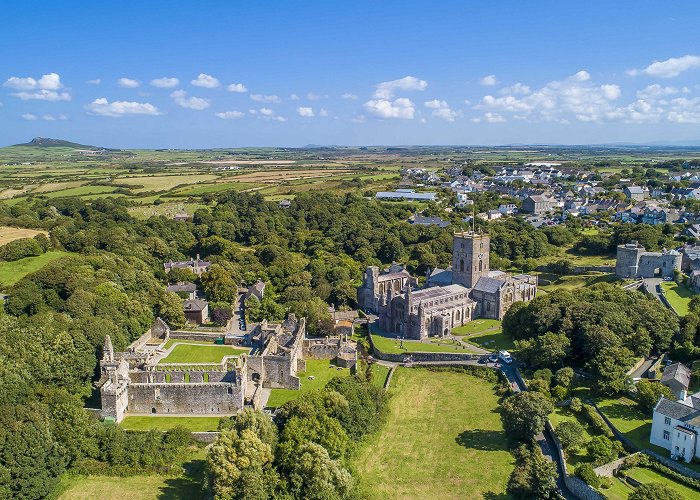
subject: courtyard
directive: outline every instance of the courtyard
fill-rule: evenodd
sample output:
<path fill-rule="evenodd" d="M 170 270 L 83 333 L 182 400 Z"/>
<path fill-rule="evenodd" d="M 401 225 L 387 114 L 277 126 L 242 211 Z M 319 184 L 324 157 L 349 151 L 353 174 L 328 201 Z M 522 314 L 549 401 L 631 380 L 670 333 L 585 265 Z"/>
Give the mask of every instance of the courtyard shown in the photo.
<path fill-rule="evenodd" d="M 227 345 L 207 344 L 191 344 L 184 341 L 182 342 L 174 343 L 172 349 L 159 363 L 187 363 L 191 364 L 202 363 L 221 363 L 225 356 L 236 356 L 250 351 L 248 350 Z"/>

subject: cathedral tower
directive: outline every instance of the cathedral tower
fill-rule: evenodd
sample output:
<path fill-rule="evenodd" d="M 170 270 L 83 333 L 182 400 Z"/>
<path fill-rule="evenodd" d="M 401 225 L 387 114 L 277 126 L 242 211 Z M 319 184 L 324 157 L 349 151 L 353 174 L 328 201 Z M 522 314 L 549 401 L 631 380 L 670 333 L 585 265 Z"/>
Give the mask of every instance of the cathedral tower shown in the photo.
<path fill-rule="evenodd" d="M 478 234 L 471 231 L 453 234 L 453 260 L 452 265 L 453 279 L 453 283 L 462 285 L 468 288 L 473 288 L 481 276 L 488 276 L 489 268 L 489 255 L 490 239 L 487 234 Z"/>

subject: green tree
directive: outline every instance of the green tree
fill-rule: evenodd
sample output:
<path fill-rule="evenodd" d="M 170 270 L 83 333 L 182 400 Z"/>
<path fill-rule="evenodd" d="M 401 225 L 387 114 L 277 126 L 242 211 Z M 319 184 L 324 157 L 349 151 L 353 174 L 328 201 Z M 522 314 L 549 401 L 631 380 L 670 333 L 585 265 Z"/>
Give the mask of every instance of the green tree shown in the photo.
<path fill-rule="evenodd" d="M 207 272 L 203 273 L 200 278 L 200 282 L 209 299 L 216 302 L 224 302 L 231 303 L 236 299 L 238 291 L 238 285 L 232 274 L 222 266 L 218 264 L 212 264 L 209 268 Z"/>
<path fill-rule="evenodd" d="M 557 425 L 556 430 L 556 434 L 563 448 L 569 450 L 576 450 L 584 444 L 585 440 L 584 436 L 585 434 L 585 430 L 579 422 L 575 420 L 566 420 Z"/>
<path fill-rule="evenodd" d="M 660 398 L 662 396 L 672 400 L 675 399 L 673 392 L 668 387 L 656 382 L 652 382 L 647 379 L 642 379 L 636 384 L 637 394 L 637 401 L 642 409 L 648 414 L 651 415 L 653 409 Z"/>
<path fill-rule="evenodd" d="M 184 314 L 183 303 L 182 299 L 176 294 L 172 292 L 165 292 L 162 296 L 158 305 L 158 315 L 170 326 L 176 329 L 181 328 L 186 324 L 186 319 Z"/>
<path fill-rule="evenodd" d="M 601 465 L 609 462 L 617 458 L 617 451 L 611 440 L 605 436 L 595 436 L 587 443 L 587 450 L 592 459 L 594 464 Z"/>
<path fill-rule="evenodd" d="M 555 493 L 557 473 L 556 465 L 544 457 L 538 446 L 532 446 L 530 450 L 519 449 L 516 453 L 518 457 L 516 466 L 508 480 L 507 493 L 514 498 L 518 500 L 544 499 L 557 498 Z"/>
<path fill-rule="evenodd" d="M 565 367 L 558 370 L 555 374 L 555 380 L 556 384 L 568 389 L 571 385 L 573 381 L 574 377 L 574 370 L 570 367 Z"/>
<path fill-rule="evenodd" d="M 629 500 L 683 500 L 684 497 L 680 493 L 661 483 L 652 482 L 654 483 L 649 483 L 643 484 L 636 488 L 628 497 Z"/>
<path fill-rule="evenodd" d="M 548 416 L 553 410 L 553 405 L 550 399 L 541 393 L 535 392 L 521 392 L 507 398 L 503 403 L 501 416 L 507 435 L 512 438 L 517 440 L 528 441 L 543 430 Z"/>
<path fill-rule="evenodd" d="M 318 444 L 311 442 L 307 442 L 298 448 L 297 455 L 290 468 L 289 475 L 289 489 L 296 498 L 305 498 L 311 500 L 330 500 L 348 498 L 353 488 L 353 482 L 351 474 L 336 460 L 332 460 L 325 448 Z"/>

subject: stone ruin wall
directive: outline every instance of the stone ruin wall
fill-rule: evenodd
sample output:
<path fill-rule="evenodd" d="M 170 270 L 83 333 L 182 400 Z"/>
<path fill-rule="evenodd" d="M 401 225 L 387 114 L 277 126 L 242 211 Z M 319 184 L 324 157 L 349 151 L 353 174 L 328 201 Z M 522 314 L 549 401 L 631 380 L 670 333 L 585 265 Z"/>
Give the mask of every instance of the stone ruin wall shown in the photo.
<path fill-rule="evenodd" d="M 244 408 L 245 395 L 244 387 L 227 383 L 171 383 L 150 384 L 134 383 L 129 385 L 128 413 L 155 414 L 226 414 L 235 413 Z"/>

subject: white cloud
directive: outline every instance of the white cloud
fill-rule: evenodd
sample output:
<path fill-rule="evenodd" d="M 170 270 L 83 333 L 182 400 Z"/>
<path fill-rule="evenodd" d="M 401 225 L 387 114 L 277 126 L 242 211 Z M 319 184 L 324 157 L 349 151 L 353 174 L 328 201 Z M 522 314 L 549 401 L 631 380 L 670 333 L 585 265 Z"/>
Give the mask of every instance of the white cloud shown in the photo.
<path fill-rule="evenodd" d="M 261 108 L 260 108 L 259 112 L 264 116 L 273 116 L 275 111 L 269 108 L 263 108 L 265 107 Z"/>
<path fill-rule="evenodd" d="M 219 118 L 229 120 L 233 119 L 237 119 L 241 118 L 245 115 L 243 112 L 237 111 L 229 111 L 225 112 L 218 112 L 214 114 Z"/>
<path fill-rule="evenodd" d="M 169 95 L 175 102 L 175 103 L 184 108 L 196 110 L 202 110 L 207 108 L 211 105 L 211 101 L 208 99 L 196 97 L 188 97 L 186 91 L 182 90 L 176 90 Z"/>
<path fill-rule="evenodd" d="M 248 91 L 248 90 L 244 84 L 240 83 L 236 83 L 228 85 L 227 90 L 231 92 L 240 93 L 244 93 Z"/>
<path fill-rule="evenodd" d="M 22 100 L 34 100 L 57 101 L 70 101 L 72 96 L 67 92 L 59 92 L 48 90 L 42 89 L 37 91 L 29 92 L 20 92 L 12 94 Z"/>
<path fill-rule="evenodd" d="M 220 84 L 219 80 L 213 76 L 202 73 L 200 73 L 197 78 L 191 81 L 191 84 L 194 86 L 206 88 L 217 88 Z"/>
<path fill-rule="evenodd" d="M 319 111 L 319 116 L 322 117 L 327 117 L 329 115 L 328 111 L 323 108 L 322 107 Z"/>
<path fill-rule="evenodd" d="M 307 93 L 307 99 L 313 101 L 315 101 L 327 98 L 329 97 L 326 95 L 319 95 L 312 92 L 308 92 L 310 93 Z"/>
<path fill-rule="evenodd" d="M 392 99 L 398 90 L 405 91 L 421 91 L 428 87 L 428 83 L 425 81 L 412 76 L 407 76 L 400 79 L 390 81 L 382 82 L 377 85 L 373 96 L 377 99 L 383 100 Z"/>
<path fill-rule="evenodd" d="M 491 74 L 493 75 L 488 75 L 483 77 L 479 80 L 479 84 L 485 86 L 494 86 L 498 84 L 499 83 L 495 75 Z"/>
<path fill-rule="evenodd" d="M 37 120 L 39 118 L 35 115 L 30 113 L 24 113 L 26 114 L 22 114 L 21 116 L 24 120 L 31 121 Z"/>
<path fill-rule="evenodd" d="M 670 86 L 662 86 L 658 84 L 653 84 L 648 86 L 644 89 L 637 91 L 637 97 L 641 99 L 656 99 L 676 94 L 683 92 L 686 93 L 690 91 L 686 86 L 681 89 Z"/>
<path fill-rule="evenodd" d="M 696 68 L 700 67 L 700 56 L 694 55 L 687 55 L 677 58 L 672 58 L 662 61 L 655 61 L 642 70 L 636 69 L 628 70 L 627 73 L 633 76 L 644 74 L 648 76 L 663 78 L 673 78 L 690 69 Z"/>
<path fill-rule="evenodd" d="M 150 81 L 150 85 L 159 88 L 171 88 L 176 87 L 179 83 L 179 79 L 174 77 L 164 77 L 160 78 L 154 79 Z"/>
<path fill-rule="evenodd" d="M 304 117 L 314 117 L 315 115 L 312 107 L 297 107 L 296 111 L 299 116 Z"/>
<path fill-rule="evenodd" d="M 671 100 L 668 113 L 666 118 L 670 122 L 681 124 L 700 124 L 700 97 L 695 97 L 693 98 L 678 98 Z"/>
<path fill-rule="evenodd" d="M 484 121 L 488 123 L 502 123 L 506 121 L 506 119 L 498 113 L 487 112 L 481 117 L 473 118 L 471 122 L 478 123 Z"/>
<path fill-rule="evenodd" d="M 43 114 L 41 118 L 42 120 L 49 121 L 63 120 L 67 120 L 67 116 L 63 114 L 56 115 L 48 114 Z"/>
<path fill-rule="evenodd" d="M 531 93 L 531 88 L 527 85 L 526 85 L 519 82 L 507 87 L 502 88 L 499 92 L 502 94 L 517 95 L 525 95 Z"/>
<path fill-rule="evenodd" d="M 590 80 L 590 75 L 587 71 L 583 70 L 581 70 L 569 78 L 573 80 L 580 82 L 584 82 Z"/>
<path fill-rule="evenodd" d="M 144 103 L 124 101 L 115 101 L 110 103 L 106 98 L 98 98 L 88 105 L 86 107 L 90 114 L 112 117 L 120 117 L 126 115 L 161 115 L 160 111 L 156 107 L 149 103 Z"/>
<path fill-rule="evenodd" d="M 125 78 L 123 77 L 118 80 L 118 85 L 123 88 L 136 88 L 140 85 L 138 81 L 133 79 Z"/>
<path fill-rule="evenodd" d="M 100 85 L 101 83 L 101 79 L 99 78 L 95 78 L 97 79 L 92 79 L 87 81 L 86 83 L 92 85 Z"/>
<path fill-rule="evenodd" d="M 354 100 L 358 99 L 358 96 L 352 93 L 347 92 L 343 94 L 342 94 L 341 98 L 343 99 L 350 100 Z"/>
<path fill-rule="evenodd" d="M 366 118 L 365 115 L 360 115 L 353 117 L 351 120 L 352 123 L 364 123 L 366 122 Z"/>
<path fill-rule="evenodd" d="M 290 96 L 290 100 L 296 101 L 300 99 L 298 95 L 296 94 L 291 94 Z"/>
<path fill-rule="evenodd" d="M 441 118 L 449 122 L 454 122 L 456 118 L 461 117 L 462 113 L 459 111 L 455 111 L 451 109 L 446 101 L 434 99 L 434 100 L 424 102 L 424 106 L 428 108 L 433 110 L 432 115 L 436 117 Z"/>
<path fill-rule="evenodd" d="M 278 103 L 282 100 L 276 95 L 249 94 L 249 98 L 256 102 L 269 103 Z"/>
<path fill-rule="evenodd" d="M 392 101 L 385 99 L 379 99 L 367 101 L 364 105 L 365 110 L 370 114 L 380 118 L 389 119 L 413 119 L 415 114 L 415 108 L 413 102 L 407 98 L 399 98 Z"/>
<path fill-rule="evenodd" d="M 56 73 L 50 73 L 44 75 L 37 80 L 31 77 L 10 77 L 3 85 L 3 86 L 19 90 L 33 90 L 37 89 L 48 90 L 57 90 L 62 88 L 63 86 L 60 81 L 60 76 Z"/>
<path fill-rule="evenodd" d="M 276 114 L 273 109 L 263 107 L 258 110 L 254 109 L 250 109 L 248 112 L 252 115 L 256 116 L 260 119 L 271 121 L 286 122 L 287 118 Z"/>

